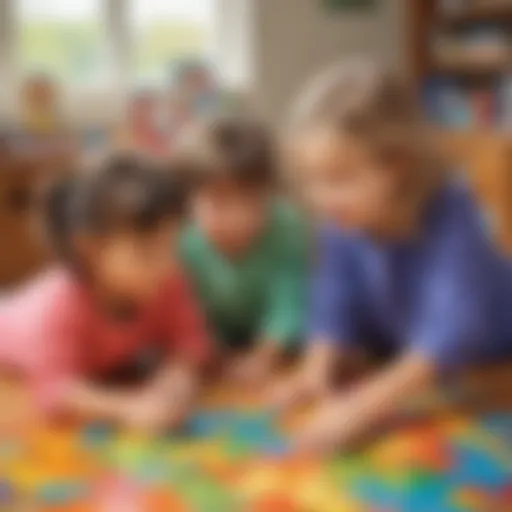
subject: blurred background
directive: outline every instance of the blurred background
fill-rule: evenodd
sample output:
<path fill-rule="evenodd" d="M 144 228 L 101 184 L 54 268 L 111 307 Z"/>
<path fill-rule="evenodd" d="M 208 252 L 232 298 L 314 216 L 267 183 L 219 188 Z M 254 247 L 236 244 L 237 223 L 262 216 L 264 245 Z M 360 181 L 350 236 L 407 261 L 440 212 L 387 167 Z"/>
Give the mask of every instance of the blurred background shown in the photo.
<path fill-rule="evenodd" d="M 373 54 L 403 71 L 418 94 L 418 99 L 439 134 L 439 142 L 455 167 L 467 173 L 484 207 L 493 236 L 505 251 L 512 249 L 512 189 L 510 168 L 512 164 L 512 0 L 0 0 L 0 235 L 3 245 L 0 255 L 0 288 L 16 284 L 48 263 L 48 256 L 32 227 L 39 214 L 35 197 L 42 183 L 72 170 L 74 161 L 107 147 L 132 147 L 165 158 L 172 153 L 173 140 L 180 129 L 195 118 L 217 111 L 253 111 L 278 128 L 285 120 L 291 97 L 312 74 L 342 56 L 355 53 Z"/>

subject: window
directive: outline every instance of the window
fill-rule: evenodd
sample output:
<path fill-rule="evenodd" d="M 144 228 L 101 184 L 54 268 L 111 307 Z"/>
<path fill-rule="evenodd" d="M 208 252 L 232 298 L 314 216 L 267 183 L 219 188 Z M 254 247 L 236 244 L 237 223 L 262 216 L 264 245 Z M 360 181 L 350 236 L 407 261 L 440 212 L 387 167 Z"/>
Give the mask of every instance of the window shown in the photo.
<path fill-rule="evenodd" d="M 219 0 L 0 0 L 0 69 L 3 73 L 2 90 L 15 92 L 24 76 L 34 73 L 43 73 L 56 80 L 63 90 L 68 110 L 80 118 L 83 112 L 102 117 L 114 116 L 112 103 L 121 104 L 128 91 L 139 85 L 162 86 L 167 83 L 173 64 L 184 59 L 202 60 L 211 57 L 216 10 Z M 16 106 L 8 94 L 0 92 L 0 110 L 16 116 Z"/>
<path fill-rule="evenodd" d="M 18 7 L 18 35 L 18 62 L 22 73 L 43 72 L 57 77 L 62 84 L 93 85 L 108 79 L 108 71 L 111 67 L 108 62 L 108 37 L 104 21 L 105 0 L 15 0 Z"/>
<path fill-rule="evenodd" d="M 143 83 L 160 84 L 164 83 L 175 63 L 183 59 L 193 59 L 202 58 L 209 52 L 213 25 L 213 0 L 130 0 L 129 24 L 133 43 L 132 70 L 135 83 Z"/>

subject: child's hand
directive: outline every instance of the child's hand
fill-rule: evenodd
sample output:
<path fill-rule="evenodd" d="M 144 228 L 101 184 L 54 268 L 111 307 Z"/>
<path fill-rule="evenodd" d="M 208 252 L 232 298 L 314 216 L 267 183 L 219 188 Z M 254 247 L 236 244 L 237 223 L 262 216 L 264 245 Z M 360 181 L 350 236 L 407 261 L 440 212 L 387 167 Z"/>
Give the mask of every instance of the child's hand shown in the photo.
<path fill-rule="evenodd" d="M 323 346 L 321 351 L 317 348 L 313 349 L 307 356 L 304 366 L 297 372 L 280 383 L 273 392 L 271 400 L 274 405 L 281 409 L 285 409 L 301 403 L 319 398 L 324 398 L 330 393 L 330 371 L 332 367 L 332 360 L 327 357 L 328 353 L 323 351 Z"/>
<path fill-rule="evenodd" d="M 230 364 L 228 370 L 228 377 L 237 384 L 245 386 L 253 386 L 265 380 L 264 379 L 267 374 L 267 368 L 262 359 L 257 357 L 253 354 L 250 354 L 233 360 Z"/>
<path fill-rule="evenodd" d="M 143 392 L 138 396 L 129 398 L 124 405 L 121 418 L 125 426 L 131 429 L 150 434 L 158 433 L 168 427 L 171 414 L 169 407 L 169 402 L 165 401 L 162 395 L 158 395 L 154 393 Z"/>
<path fill-rule="evenodd" d="M 166 412 L 167 418 L 167 427 L 175 427 L 183 422 L 191 406 L 196 400 L 199 389 L 199 381 L 195 369 L 186 364 L 173 363 L 168 365 L 158 374 L 150 385 L 148 392 L 157 395 L 163 402 L 163 407 Z"/>
<path fill-rule="evenodd" d="M 228 370 L 229 376 L 237 383 L 243 385 L 252 387 L 261 385 L 265 382 L 275 369 L 277 365 L 278 350 L 276 345 L 268 343 L 255 351 L 232 361 Z"/>
<path fill-rule="evenodd" d="M 272 406 L 281 410 L 285 410 L 304 401 L 306 395 L 302 380 L 302 374 L 299 372 L 292 375 L 277 383 L 274 388 L 270 390 L 270 401 Z"/>
<path fill-rule="evenodd" d="M 345 400 L 338 398 L 335 400 L 331 399 L 326 401 L 294 439 L 297 449 L 300 451 L 319 453 L 326 455 L 332 454 L 335 451 L 345 447 L 356 439 L 361 433 L 361 428 L 364 424 L 364 419 L 361 423 L 361 418 L 354 418 L 354 412 Z"/>

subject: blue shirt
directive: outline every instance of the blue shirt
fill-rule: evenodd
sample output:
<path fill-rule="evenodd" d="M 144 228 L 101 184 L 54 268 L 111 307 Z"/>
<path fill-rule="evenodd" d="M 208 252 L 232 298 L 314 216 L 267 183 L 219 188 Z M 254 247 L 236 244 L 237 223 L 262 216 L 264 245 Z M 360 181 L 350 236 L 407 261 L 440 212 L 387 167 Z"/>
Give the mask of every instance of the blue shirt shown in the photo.
<path fill-rule="evenodd" d="M 512 269 L 507 261 L 498 255 L 487 235 L 475 201 L 465 184 L 451 181 L 432 198 L 425 209 L 420 232 L 414 239 L 398 242 L 376 242 L 361 234 L 345 233 L 335 226 L 327 225 L 322 227 L 319 234 L 319 257 L 313 281 L 310 334 L 313 339 L 320 338 L 345 346 L 364 343 L 387 352 L 409 349 L 421 352 L 442 368 L 512 353 Z"/>

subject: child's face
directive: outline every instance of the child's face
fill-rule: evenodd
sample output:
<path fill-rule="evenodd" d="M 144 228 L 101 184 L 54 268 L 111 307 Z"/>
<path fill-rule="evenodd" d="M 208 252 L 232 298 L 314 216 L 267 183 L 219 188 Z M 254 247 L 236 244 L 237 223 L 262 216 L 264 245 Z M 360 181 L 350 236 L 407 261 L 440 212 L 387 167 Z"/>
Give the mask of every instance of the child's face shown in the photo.
<path fill-rule="evenodd" d="M 362 142 L 350 136 L 337 134 L 327 131 L 320 131 L 310 134 L 299 142 L 299 162 L 302 172 L 302 184 L 305 195 L 319 216 L 335 221 L 344 228 L 360 230 L 371 229 L 379 224 L 391 205 L 392 192 L 394 188 L 394 172 L 376 159 Z"/>
<path fill-rule="evenodd" d="M 241 253 L 248 248 L 264 227 L 268 213 L 269 199 L 266 193 L 261 190 L 251 190 L 226 180 L 211 184 L 205 185 L 196 192 L 192 201 L 193 214 L 195 221 L 212 243 L 224 253 L 235 255 Z"/>
<path fill-rule="evenodd" d="M 146 233 L 137 233 L 131 230 L 122 231 L 107 237 L 91 237 L 84 240 L 84 247 L 87 259 L 95 281 L 106 292 L 116 297 L 125 299 L 140 303 L 149 300 L 158 292 L 163 281 L 170 271 L 173 263 L 172 256 L 172 249 L 177 228 L 170 223 L 163 223 L 159 227 Z"/>
<path fill-rule="evenodd" d="M 25 86 L 25 100 L 31 105 L 36 108 L 49 108 L 53 107 L 56 99 L 56 91 L 55 91 L 52 83 L 45 79 L 37 78 L 28 82 Z"/>
<path fill-rule="evenodd" d="M 144 97 L 135 98 L 132 102 L 129 109 L 130 111 L 130 116 L 131 120 L 135 123 L 147 121 L 153 121 L 156 115 L 157 107 L 157 101 L 155 98 L 148 96 L 142 96 Z"/>

